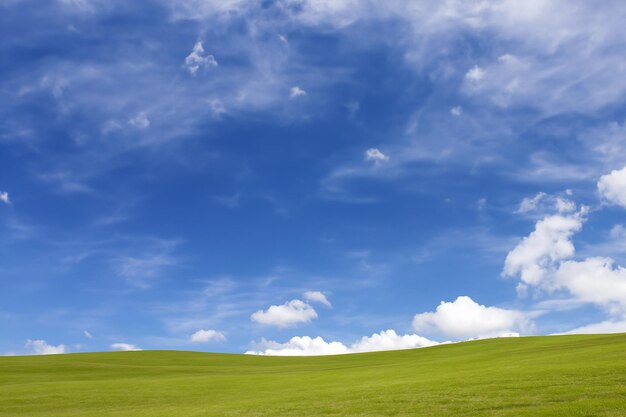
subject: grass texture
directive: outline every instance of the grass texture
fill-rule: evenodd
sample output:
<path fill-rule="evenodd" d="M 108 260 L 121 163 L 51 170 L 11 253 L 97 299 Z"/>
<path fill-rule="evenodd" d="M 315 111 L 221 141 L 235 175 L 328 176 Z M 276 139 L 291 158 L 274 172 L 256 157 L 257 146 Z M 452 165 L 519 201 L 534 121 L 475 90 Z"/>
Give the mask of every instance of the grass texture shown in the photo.
<path fill-rule="evenodd" d="M 410 350 L 318 357 L 271 357 L 174 351 L 114 352 L 40 356 L 0 357 L 0 416 L 58 417 L 73 416 L 193 417 L 208 416 L 249 417 L 364 416 L 505 416 L 626 417 L 626 334 L 530 337 L 482 340 Z"/>

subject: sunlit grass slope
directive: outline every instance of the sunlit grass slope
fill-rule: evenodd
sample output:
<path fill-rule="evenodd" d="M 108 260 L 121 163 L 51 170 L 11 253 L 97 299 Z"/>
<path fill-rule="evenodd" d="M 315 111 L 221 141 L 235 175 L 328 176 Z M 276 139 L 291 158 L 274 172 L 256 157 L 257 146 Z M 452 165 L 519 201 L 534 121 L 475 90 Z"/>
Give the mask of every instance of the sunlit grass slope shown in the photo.
<path fill-rule="evenodd" d="M 626 334 L 612 335 L 535 337 L 485 340 L 411 350 L 326 357 L 288 358 L 167 351 L 100 353 L 0 358 L 0 416 L 152 416 L 338 416 L 626 416 Z"/>

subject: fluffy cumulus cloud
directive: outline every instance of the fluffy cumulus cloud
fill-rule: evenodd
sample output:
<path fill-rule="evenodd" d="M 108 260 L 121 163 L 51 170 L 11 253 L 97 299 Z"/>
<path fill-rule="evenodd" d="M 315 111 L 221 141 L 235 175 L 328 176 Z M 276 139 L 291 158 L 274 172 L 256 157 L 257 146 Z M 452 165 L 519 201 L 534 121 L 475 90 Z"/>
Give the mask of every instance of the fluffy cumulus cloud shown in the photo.
<path fill-rule="evenodd" d="M 185 66 L 190 73 L 195 76 L 201 69 L 208 69 L 213 68 L 218 66 L 218 62 L 216 60 L 213 55 L 207 54 L 205 52 L 203 45 L 201 41 L 197 41 L 194 46 L 191 52 L 185 59 Z"/>
<path fill-rule="evenodd" d="M 350 352 L 366 352 L 391 350 L 408 349 L 432 346 L 436 345 L 438 343 L 424 337 L 414 334 L 398 335 L 394 330 L 391 329 L 363 337 L 358 341 L 352 344 L 350 348 Z"/>
<path fill-rule="evenodd" d="M 291 338 L 288 342 L 282 343 L 264 340 L 254 346 L 255 350 L 246 351 L 246 354 L 270 355 L 275 356 L 307 356 L 326 355 L 345 354 L 350 352 L 346 346 L 339 342 L 327 342 L 319 336 L 314 338 L 307 336 L 301 337 L 297 336 Z"/>
<path fill-rule="evenodd" d="M 580 261 L 570 260 L 560 263 L 554 274 L 553 282 L 556 287 L 565 289 L 578 301 L 597 304 L 603 306 L 611 313 L 618 314 L 626 309 L 626 270 L 622 266 L 616 265 L 613 259 L 606 257 L 591 257 Z"/>
<path fill-rule="evenodd" d="M 619 205 L 626 208 L 626 167 L 619 170 L 614 170 L 610 173 L 601 177 L 597 184 L 598 191 L 601 197 L 608 202 L 614 204 Z"/>
<path fill-rule="evenodd" d="M 226 341 L 225 335 L 221 332 L 212 329 L 206 330 L 201 329 L 197 331 L 191 335 L 191 341 L 194 343 L 206 343 L 216 341 Z"/>
<path fill-rule="evenodd" d="M 392 329 L 365 336 L 349 346 L 337 341 L 326 342 L 323 338 L 319 337 L 312 338 L 308 336 L 298 337 L 291 338 L 288 342 L 282 343 L 264 340 L 254 345 L 255 349 L 245 353 L 250 354 L 281 356 L 305 356 L 328 355 L 378 351 L 418 348 L 436 345 L 438 343 L 414 334 L 399 335 Z"/>
<path fill-rule="evenodd" d="M 545 283 L 545 279 L 550 267 L 557 261 L 571 257 L 576 252 L 570 237 L 582 228 L 586 210 L 584 209 L 576 213 L 569 215 L 551 215 L 537 222 L 534 231 L 526 237 L 512 250 L 508 254 L 505 260 L 503 275 L 508 276 L 514 276 L 519 275 L 522 283 L 536 286 Z"/>
<path fill-rule="evenodd" d="M 332 306 L 325 294 L 319 291 L 308 291 L 303 294 L 304 299 L 310 302 L 313 302 L 320 303 L 328 307 L 332 307 Z"/>
<path fill-rule="evenodd" d="M 110 348 L 115 351 L 138 351 L 143 350 L 137 346 L 133 344 L 125 343 L 114 343 L 110 345 Z"/>
<path fill-rule="evenodd" d="M 60 354 L 67 353 L 67 350 L 65 344 L 60 344 L 56 346 L 48 344 L 45 340 L 34 340 L 28 339 L 25 346 L 27 353 L 37 355 Z"/>
<path fill-rule="evenodd" d="M 250 317 L 252 321 L 262 324 L 279 327 L 287 327 L 303 323 L 307 323 L 314 319 L 318 316 L 314 308 L 309 304 L 297 299 L 287 302 L 282 305 L 272 305 L 266 310 L 260 310 L 254 313 Z"/>
<path fill-rule="evenodd" d="M 418 332 L 430 334 L 439 334 L 459 340 L 474 338 L 482 338 L 519 335 L 519 332 L 527 332 L 532 330 L 533 324 L 524 312 L 481 305 L 477 303 L 469 297 L 461 296 L 452 302 L 441 302 L 436 311 L 417 314 L 413 320 L 413 327 Z"/>
<path fill-rule="evenodd" d="M 338 91 L 359 91 L 343 87 L 358 81 L 352 64 L 384 48 L 395 48 L 384 54 L 395 69 L 403 65 L 393 57 L 400 57 L 416 76 L 411 85 L 428 78 L 428 88 L 411 88 L 397 103 L 413 101 L 416 92 L 433 91 L 419 111 L 419 128 L 379 133 L 395 143 L 385 143 L 383 150 L 358 148 L 358 165 L 334 171 L 326 188 L 349 199 L 345 178 L 405 175 L 415 160 L 445 161 L 455 156 L 460 160 L 477 161 L 476 154 L 496 163 L 511 153 L 525 157 L 507 136 L 509 131 L 535 133 L 519 120 L 551 121 L 563 113 L 584 115 L 581 120 L 596 120 L 604 115 L 595 110 L 610 108 L 623 101 L 626 90 L 626 68 L 621 48 L 626 32 L 616 8 L 575 0 L 564 7 L 562 1 L 468 0 L 406 2 L 402 0 L 279 0 L 268 2 L 237 0 L 183 0 L 163 2 L 173 13 L 143 32 L 184 19 L 198 19 L 191 26 L 178 23 L 161 32 L 170 39 L 156 38 L 147 43 L 114 36 L 120 43 L 98 45 L 54 60 L 18 63 L 30 72 L 6 70 L 8 103 L 18 103 L 17 109 L 27 109 L 44 98 L 51 100 L 53 126 L 6 114 L 17 126 L 4 129 L 11 132 L 32 132 L 33 137 L 75 124 L 61 135 L 79 141 L 97 134 L 80 126 L 109 126 L 102 132 L 112 140 L 88 142 L 107 144 L 58 161 L 59 171 L 51 159 L 41 164 L 50 167 L 49 175 L 42 171 L 41 177 L 67 191 L 92 193 L 89 183 L 99 184 L 111 170 L 105 168 L 133 141 L 113 140 L 113 135 L 131 134 L 150 127 L 150 122 L 174 127 L 154 130 L 155 143 L 171 138 L 204 136 L 205 130 L 194 130 L 211 122 L 206 115 L 261 113 L 259 119 L 283 106 L 290 111 L 309 106 L 293 106 L 294 102 L 323 98 L 324 108 L 337 109 L 336 100 L 365 100 L 356 121 L 365 123 L 369 103 L 378 95 L 323 96 Z M 613 317 L 593 329 L 619 328 L 626 297 L 624 269 L 612 259 L 601 255 L 577 260 L 572 236 L 581 230 L 587 214 L 567 199 L 541 193 L 520 203 L 518 213 L 542 216 L 506 257 L 502 275 L 520 280 L 520 290 L 531 286 L 549 294 L 560 290 L 578 301 L 602 305 Z M 466 296 L 415 317 L 415 327 L 463 338 L 522 331 L 527 322 L 521 312 L 480 305 Z M 351 346 L 316 338 L 295 338 L 262 350 L 344 353 L 365 346 L 405 346 L 421 342 L 418 335 L 398 335 L 390 330 L 364 338 Z M 331 304 L 323 293 L 312 292 L 302 298 L 255 312 L 251 317 L 254 322 L 282 327 L 309 322 L 318 316 L 312 303 Z M 600 164 L 607 170 L 623 167 L 623 125 L 617 125 L 614 140 L 599 142 L 595 136 L 583 144 L 592 168 L 581 163 L 570 175 L 588 179 Z M 165 252 L 116 258 L 118 275 L 141 287 L 177 262 Z M 596 185 L 604 201 L 626 208 L 626 167 L 602 176 Z M 338 54 L 359 54 L 320 60 L 305 53 L 316 49 L 302 37 L 316 30 L 318 25 L 339 49 Z M 569 171 L 538 151 L 529 157 L 536 177 L 553 177 Z M 181 53 L 171 40 L 189 36 L 191 31 L 216 41 L 206 50 L 201 40 L 184 45 Z M 58 0 L 69 9 L 92 10 L 107 2 L 89 0 Z M 29 341 L 31 351 L 66 350 L 63 345 L 51 346 L 40 340 Z M 224 58 L 229 71 L 214 71 L 200 83 L 201 75 L 219 66 L 215 56 Z M 439 130 L 429 133 L 429 125 L 446 126 L 462 124 L 462 132 Z M 78 21 L 77 27 L 107 28 L 101 21 Z M 437 110 L 438 90 L 454 100 Z M 202 340 L 218 337 L 201 329 L 190 337 Z M 393 109 L 400 125 L 412 109 Z M 24 37 L 24 42 L 7 41 L 7 45 L 28 43 L 35 39 L 45 42 L 45 36 Z M 432 123 L 432 115 L 443 110 L 447 123 Z M 0 206 L 10 203 L 9 194 L 0 190 Z M 489 132 L 504 133 L 501 141 L 490 140 Z M 467 48 L 468 39 L 487 48 Z M 87 165 L 85 155 L 103 155 Z M 503 108 L 522 112 L 501 117 Z M 117 342 L 112 348 L 137 348 Z M 174 80 L 177 71 L 192 75 Z M 374 201 L 356 195 L 351 201 Z M 371 74 L 364 72 L 366 83 L 372 83 Z M 191 327 L 186 334 L 201 328 L 204 324 Z M 34 149 L 46 149 L 34 143 L 27 144 Z M 184 33 L 171 32 L 186 25 Z M 85 32 L 71 36 L 84 39 Z M 105 20 L 120 13 L 105 14 Z M 471 125 L 480 126 L 474 135 Z"/>
<path fill-rule="evenodd" d="M 573 233 L 580 231 L 585 220 L 586 209 L 584 208 L 576 212 L 565 215 L 550 215 L 538 221 L 535 226 L 535 230 L 508 253 L 502 275 L 519 278 L 522 289 L 532 287 L 545 294 L 561 293 L 578 303 L 585 303 L 597 305 L 609 313 L 613 318 L 622 316 L 626 310 L 626 269 L 616 264 L 612 258 L 603 256 L 595 256 L 582 259 L 575 259 L 575 247 L 572 241 Z M 612 184 L 621 174 L 615 171 L 602 179 L 611 178 L 598 184 Z M 614 227 L 611 232 L 613 238 L 621 233 L 621 227 Z"/>

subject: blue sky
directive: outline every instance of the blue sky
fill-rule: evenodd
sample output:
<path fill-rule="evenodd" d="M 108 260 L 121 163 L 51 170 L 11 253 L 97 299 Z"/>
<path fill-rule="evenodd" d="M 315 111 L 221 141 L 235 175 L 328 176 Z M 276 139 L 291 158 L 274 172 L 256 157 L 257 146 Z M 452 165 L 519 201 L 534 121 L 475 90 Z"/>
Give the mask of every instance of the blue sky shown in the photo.
<path fill-rule="evenodd" d="M 509 335 L 626 331 L 626 196 L 626 28 L 623 2 L 603 2 L 601 7 L 588 2 L 526 1 L 269 0 L 265 1 L 159 0 L 136 2 L 89 0 L 4 0 L 0 8 L 0 354 L 24 354 L 136 349 L 182 349 L 269 354 L 324 354 L 426 346 L 440 342 Z"/>

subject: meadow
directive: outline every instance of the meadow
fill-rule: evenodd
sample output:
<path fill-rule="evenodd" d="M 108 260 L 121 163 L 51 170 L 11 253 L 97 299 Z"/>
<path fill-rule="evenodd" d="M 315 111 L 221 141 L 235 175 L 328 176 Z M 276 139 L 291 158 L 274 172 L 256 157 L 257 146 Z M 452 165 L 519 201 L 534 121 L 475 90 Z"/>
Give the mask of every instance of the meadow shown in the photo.
<path fill-rule="evenodd" d="M 270 357 L 178 351 L 158 351 L 83 353 L 60 355 L 0 357 L 0 416 L 58 417 L 73 416 L 193 417 L 208 416 L 250 417 L 311 416 L 503 416 L 626 417 L 626 334 L 609 335 L 578 335 L 490 339 L 408 350 L 319 357 Z"/>

